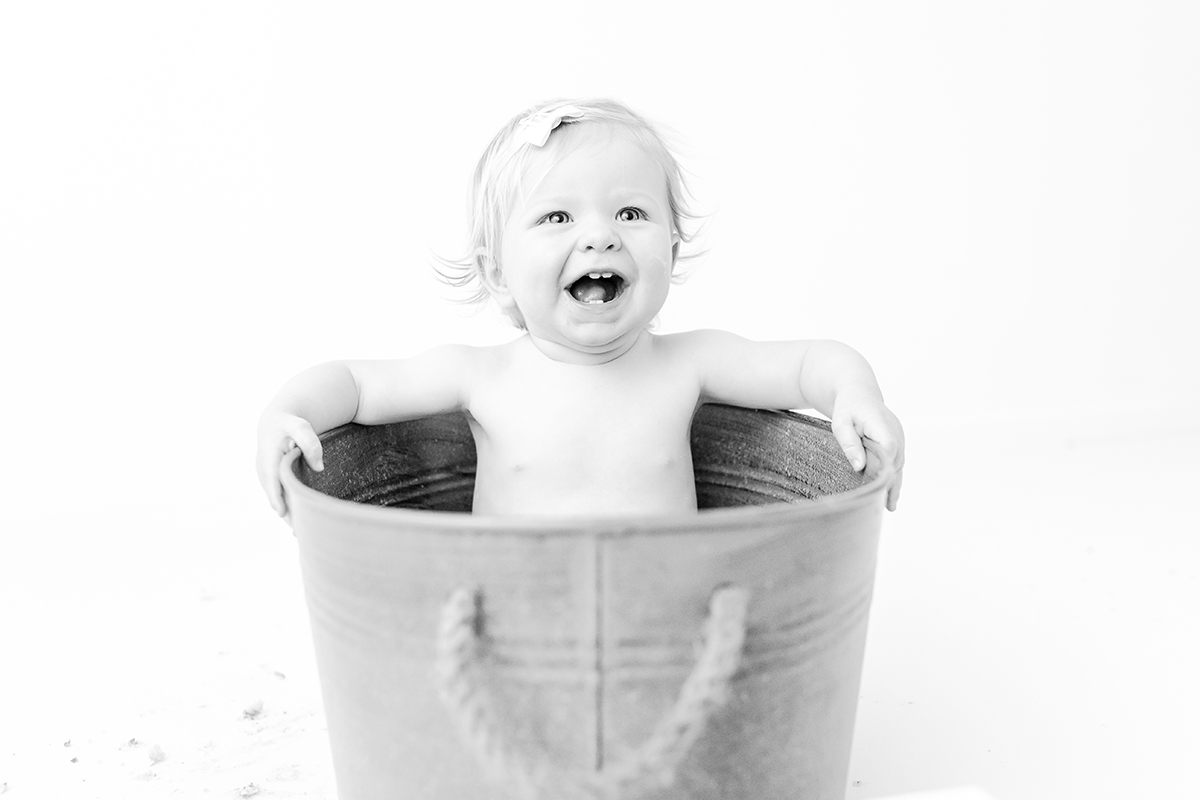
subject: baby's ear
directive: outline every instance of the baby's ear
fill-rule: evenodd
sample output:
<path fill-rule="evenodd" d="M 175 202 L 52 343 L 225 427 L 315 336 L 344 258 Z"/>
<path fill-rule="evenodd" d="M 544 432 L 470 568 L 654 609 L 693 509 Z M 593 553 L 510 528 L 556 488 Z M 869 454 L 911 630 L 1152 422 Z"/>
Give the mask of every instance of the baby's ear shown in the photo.
<path fill-rule="evenodd" d="M 502 294 L 508 294 L 506 282 L 496 260 L 487 256 L 480 258 L 480 275 L 486 289 L 492 297 L 497 298 Z"/>
<path fill-rule="evenodd" d="M 481 272 L 484 285 L 492 299 L 496 302 L 504 313 L 515 322 L 522 319 L 517 306 L 497 261 L 491 258 L 486 258 Z"/>

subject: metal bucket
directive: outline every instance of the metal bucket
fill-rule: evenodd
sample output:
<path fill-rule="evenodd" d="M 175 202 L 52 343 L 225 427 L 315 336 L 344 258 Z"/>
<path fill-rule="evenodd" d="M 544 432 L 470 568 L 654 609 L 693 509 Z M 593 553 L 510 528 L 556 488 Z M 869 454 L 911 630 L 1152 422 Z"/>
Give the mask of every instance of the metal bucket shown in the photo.
<path fill-rule="evenodd" d="M 702 406 L 692 426 L 692 446 L 700 510 L 697 515 L 624 520 L 491 518 L 470 516 L 476 451 L 464 417 L 447 415 L 379 427 L 345 426 L 323 436 L 325 471 L 315 474 L 294 451 L 284 460 L 283 481 L 298 544 L 340 800 L 651 798 L 655 800 L 813 800 L 844 797 L 887 473 L 869 480 L 852 471 L 825 422 L 797 414 Z"/>

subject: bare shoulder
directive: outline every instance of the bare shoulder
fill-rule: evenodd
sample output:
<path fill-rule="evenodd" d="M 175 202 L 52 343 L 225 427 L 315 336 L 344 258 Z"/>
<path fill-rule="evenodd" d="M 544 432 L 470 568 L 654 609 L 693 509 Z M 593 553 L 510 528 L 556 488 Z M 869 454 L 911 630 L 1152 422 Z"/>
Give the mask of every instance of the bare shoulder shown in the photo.
<path fill-rule="evenodd" d="M 417 360 L 425 361 L 433 367 L 454 371 L 477 369 L 486 365 L 496 360 L 496 352 L 499 346 L 478 346 L 452 343 L 435 346 L 413 358 Z"/>
<path fill-rule="evenodd" d="M 727 372 L 731 365 L 735 365 L 746 355 L 741 351 L 748 343 L 745 339 L 724 331 L 712 329 L 702 329 L 655 336 L 655 348 L 662 363 L 674 367 L 673 371 L 686 370 L 692 377 L 702 394 L 708 394 L 715 378 Z"/>
<path fill-rule="evenodd" d="M 809 343 L 801 341 L 759 342 L 725 331 L 709 329 L 692 331 L 662 338 L 671 340 L 663 343 L 672 348 L 673 356 L 687 361 L 695 372 L 704 398 L 708 401 L 760 408 L 793 408 L 806 406 L 798 387 L 799 370 Z"/>
<path fill-rule="evenodd" d="M 673 358 L 687 359 L 699 365 L 728 357 L 749 344 L 748 340 L 729 332 L 713 329 L 701 329 L 690 331 L 656 336 L 656 342 L 665 354 Z"/>
<path fill-rule="evenodd" d="M 359 409 L 356 420 L 371 424 L 463 409 L 467 407 L 480 377 L 487 374 L 501 358 L 498 347 L 481 347 L 457 344 L 438 345 L 414 356 L 395 359 L 347 362 L 359 390 Z"/>
<path fill-rule="evenodd" d="M 370 360 L 360 360 L 347 362 L 356 378 L 360 380 L 407 380 L 417 373 L 430 378 L 440 373 L 458 375 L 486 361 L 485 348 L 456 344 L 443 344 L 415 354 L 397 358 Z"/>
<path fill-rule="evenodd" d="M 465 398 L 471 394 L 473 388 L 485 381 L 502 373 L 512 365 L 516 350 L 514 341 L 495 345 L 444 344 L 432 348 L 411 359 L 421 365 L 422 373 L 444 384 L 457 386 Z"/>

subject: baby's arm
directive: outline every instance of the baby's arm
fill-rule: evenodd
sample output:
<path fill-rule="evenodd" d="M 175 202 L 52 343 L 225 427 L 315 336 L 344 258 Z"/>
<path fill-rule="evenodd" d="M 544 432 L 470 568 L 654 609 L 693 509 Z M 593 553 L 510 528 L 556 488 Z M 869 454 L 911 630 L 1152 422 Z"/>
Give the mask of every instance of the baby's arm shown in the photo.
<path fill-rule="evenodd" d="M 328 362 L 305 371 L 288 380 L 264 410 L 258 423 L 258 449 L 256 463 L 259 480 L 271 505 L 281 517 L 287 514 L 279 478 L 281 457 L 296 446 L 314 470 L 323 470 L 320 434 L 346 423 L 381 424 L 464 408 L 477 350 L 468 347 L 444 346 L 404 360 Z"/>
<path fill-rule="evenodd" d="M 832 419 L 832 431 L 854 469 L 876 472 L 886 464 L 894 466 L 896 476 L 888 491 L 887 507 L 894 511 L 899 497 L 904 456 L 904 434 L 899 420 L 884 404 L 882 394 L 870 365 L 858 352 L 843 344 L 831 341 L 752 342 L 732 334 L 718 331 L 699 331 L 683 335 L 686 348 L 696 362 L 704 400 L 757 408 L 796 409 L 813 408 Z"/>

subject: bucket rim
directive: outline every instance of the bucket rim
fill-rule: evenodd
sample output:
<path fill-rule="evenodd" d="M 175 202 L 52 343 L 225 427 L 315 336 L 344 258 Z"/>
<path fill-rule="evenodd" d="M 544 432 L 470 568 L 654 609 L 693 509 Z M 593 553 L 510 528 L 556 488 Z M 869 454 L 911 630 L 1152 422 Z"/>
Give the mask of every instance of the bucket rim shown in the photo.
<path fill-rule="evenodd" d="M 616 514 L 610 515 L 523 515 L 503 516 L 479 515 L 469 512 L 430 510 L 376 505 L 337 498 L 304 484 L 294 471 L 301 452 L 297 447 L 282 456 L 280 475 L 293 528 L 296 510 L 315 510 L 329 516 L 435 531 L 472 535 L 484 533 L 536 536 L 613 536 L 695 532 L 743 531 L 753 523 L 785 524 L 820 518 L 877 503 L 882 511 L 886 491 L 895 473 L 894 467 L 887 463 L 870 481 L 852 489 L 795 503 L 783 501 L 754 505 L 701 509 L 694 513 L 685 512 L 651 515 Z M 772 412 L 802 418 L 806 416 L 787 411 Z"/>

